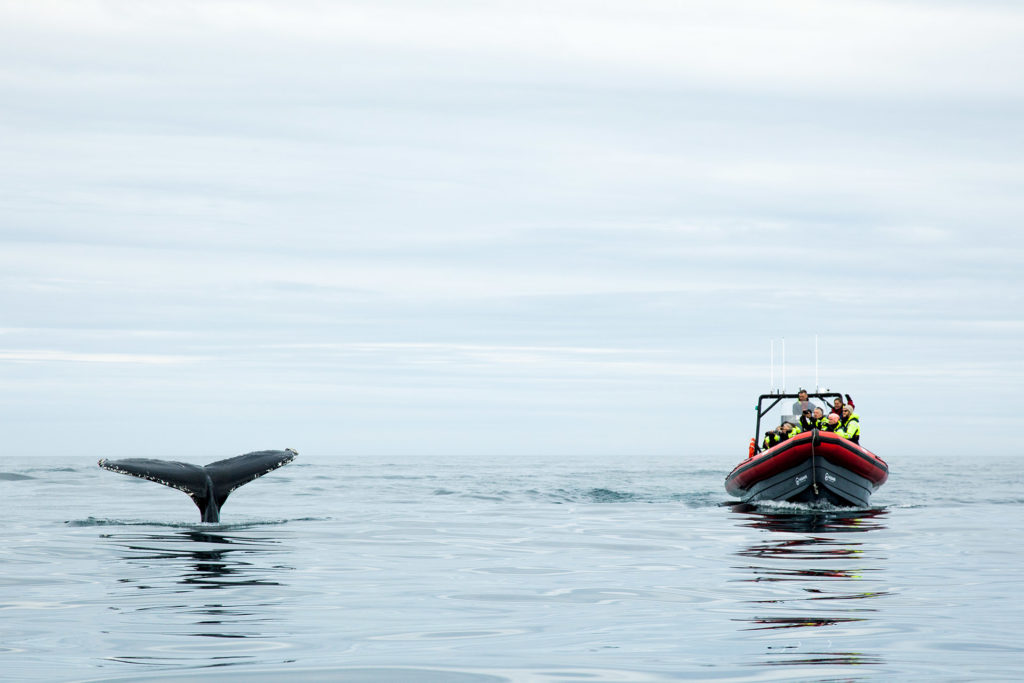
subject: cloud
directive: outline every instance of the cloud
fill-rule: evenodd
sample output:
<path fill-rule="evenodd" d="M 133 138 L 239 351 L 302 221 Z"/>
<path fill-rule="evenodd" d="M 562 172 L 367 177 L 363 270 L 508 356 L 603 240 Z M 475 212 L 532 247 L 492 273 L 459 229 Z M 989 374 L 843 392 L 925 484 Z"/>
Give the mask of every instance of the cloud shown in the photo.
<path fill-rule="evenodd" d="M 173 365 L 196 362 L 202 359 L 194 357 L 179 355 L 149 355 L 114 353 L 94 353 L 49 349 L 0 349 L 0 362 L 29 363 L 99 363 L 129 365 Z"/>
<path fill-rule="evenodd" d="M 895 444 L 916 447 L 885 408 L 893 395 L 941 394 L 944 383 L 972 396 L 986 390 L 1005 419 L 1021 363 L 1021 99 L 1020 8 L 1007 3 L 649 1 L 622 6 L 577 2 L 146 2 L 0 3 L 0 319 L 16 420 L 39 420 L 59 396 L 55 420 L 107 430 L 113 415 L 130 414 L 140 433 L 180 418 L 176 447 L 264 428 L 303 433 L 318 449 L 469 451 L 508 450 L 658 448 L 728 449 L 722 434 L 746 430 L 750 396 L 766 388 L 769 338 L 789 338 L 791 381 L 811 381 L 809 339 L 821 334 L 823 376 L 861 397 Z M 60 429 L 43 445 L 24 430 L 12 436 L 41 451 L 61 452 Z"/>
<path fill-rule="evenodd" d="M 527 73 L 534 79 L 608 82 L 639 77 L 676 80 L 696 85 L 771 92 L 802 90 L 929 95 L 963 94 L 1000 96 L 1014 85 L 1018 62 L 1016 44 L 1024 19 L 1019 8 L 1009 4 L 965 4 L 856 2 L 808 3 L 795 1 L 767 4 L 748 0 L 678 4 L 658 0 L 621 6 L 574 2 L 445 3 L 442 8 L 407 2 L 295 2 L 8 3 L 4 10 L 17 44 L 40 32 L 61 34 L 63 54 L 101 42 L 112 45 L 78 67 L 79 73 L 99 64 L 108 72 L 156 71 L 163 74 L 190 73 L 192 82 L 229 76 L 244 81 L 254 63 L 262 76 L 293 74 L 305 85 L 336 73 L 440 77 L 446 64 L 455 77 L 505 77 Z M 295 73 L 294 65 L 317 60 L 331 68 Z M 59 52 L 29 60 L 42 66 L 61 63 Z M 110 58 L 119 49 L 134 54 L 131 62 Z M 169 59 L 170 49 L 178 49 L 178 60 Z M 356 55 L 373 56 L 372 60 L 351 60 Z"/>

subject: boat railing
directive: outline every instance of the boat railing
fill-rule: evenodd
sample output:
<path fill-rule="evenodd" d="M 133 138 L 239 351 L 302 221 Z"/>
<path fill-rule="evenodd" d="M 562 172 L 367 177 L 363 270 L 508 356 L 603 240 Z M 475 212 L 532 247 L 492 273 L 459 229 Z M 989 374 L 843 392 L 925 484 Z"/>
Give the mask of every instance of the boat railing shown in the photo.
<path fill-rule="evenodd" d="M 799 393 L 779 393 L 762 394 L 758 397 L 757 414 L 754 437 L 755 452 L 761 452 L 759 436 L 761 432 L 761 422 L 763 417 L 782 401 L 788 399 L 799 399 Z M 838 398 L 842 400 L 843 394 L 836 392 L 827 391 L 823 392 L 806 392 L 809 399 L 818 399 L 828 406 L 832 399 Z M 795 425 L 799 424 L 799 415 L 785 414 L 779 422 L 788 421 Z M 769 405 L 765 406 L 766 401 L 770 401 Z"/>

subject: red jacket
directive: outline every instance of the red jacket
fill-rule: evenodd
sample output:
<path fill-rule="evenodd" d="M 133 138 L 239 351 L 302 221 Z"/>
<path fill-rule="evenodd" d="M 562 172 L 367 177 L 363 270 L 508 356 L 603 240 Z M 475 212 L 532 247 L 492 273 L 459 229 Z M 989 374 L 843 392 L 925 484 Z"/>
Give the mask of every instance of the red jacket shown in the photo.
<path fill-rule="evenodd" d="M 855 410 L 855 405 L 851 398 L 847 394 L 847 401 L 846 405 L 850 406 L 851 410 Z M 842 409 L 840 408 L 838 409 L 833 406 L 831 409 L 831 414 L 836 414 L 842 417 Z"/>

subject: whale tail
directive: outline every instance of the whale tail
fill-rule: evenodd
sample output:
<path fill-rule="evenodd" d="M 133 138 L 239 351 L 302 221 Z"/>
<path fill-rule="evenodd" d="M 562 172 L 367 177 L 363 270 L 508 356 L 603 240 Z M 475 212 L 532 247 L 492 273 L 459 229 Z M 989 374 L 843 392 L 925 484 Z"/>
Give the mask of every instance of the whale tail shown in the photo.
<path fill-rule="evenodd" d="M 98 465 L 104 469 L 153 481 L 186 492 L 201 511 L 203 522 L 220 522 L 220 510 L 230 493 L 239 487 L 294 460 L 299 454 L 293 449 L 254 452 L 211 463 L 204 467 L 180 462 L 140 458 L 114 460 L 100 459 Z"/>

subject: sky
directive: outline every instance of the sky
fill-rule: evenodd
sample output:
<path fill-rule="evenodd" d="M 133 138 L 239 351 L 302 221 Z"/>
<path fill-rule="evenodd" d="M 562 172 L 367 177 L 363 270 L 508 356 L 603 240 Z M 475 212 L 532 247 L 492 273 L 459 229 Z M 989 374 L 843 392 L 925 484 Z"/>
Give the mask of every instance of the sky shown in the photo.
<path fill-rule="evenodd" d="M 1024 7 L 1013 2 L 725 0 L 368 1 L 0 1 L 0 421 L 7 455 L 163 458 L 202 462 L 253 450 L 292 447 L 308 457 L 467 456 L 704 456 L 717 467 L 745 457 L 759 393 L 819 386 L 852 394 L 861 418 L 864 445 L 885 458 L 1021 453 L 1018 394 L 1024 381 Z"/>

